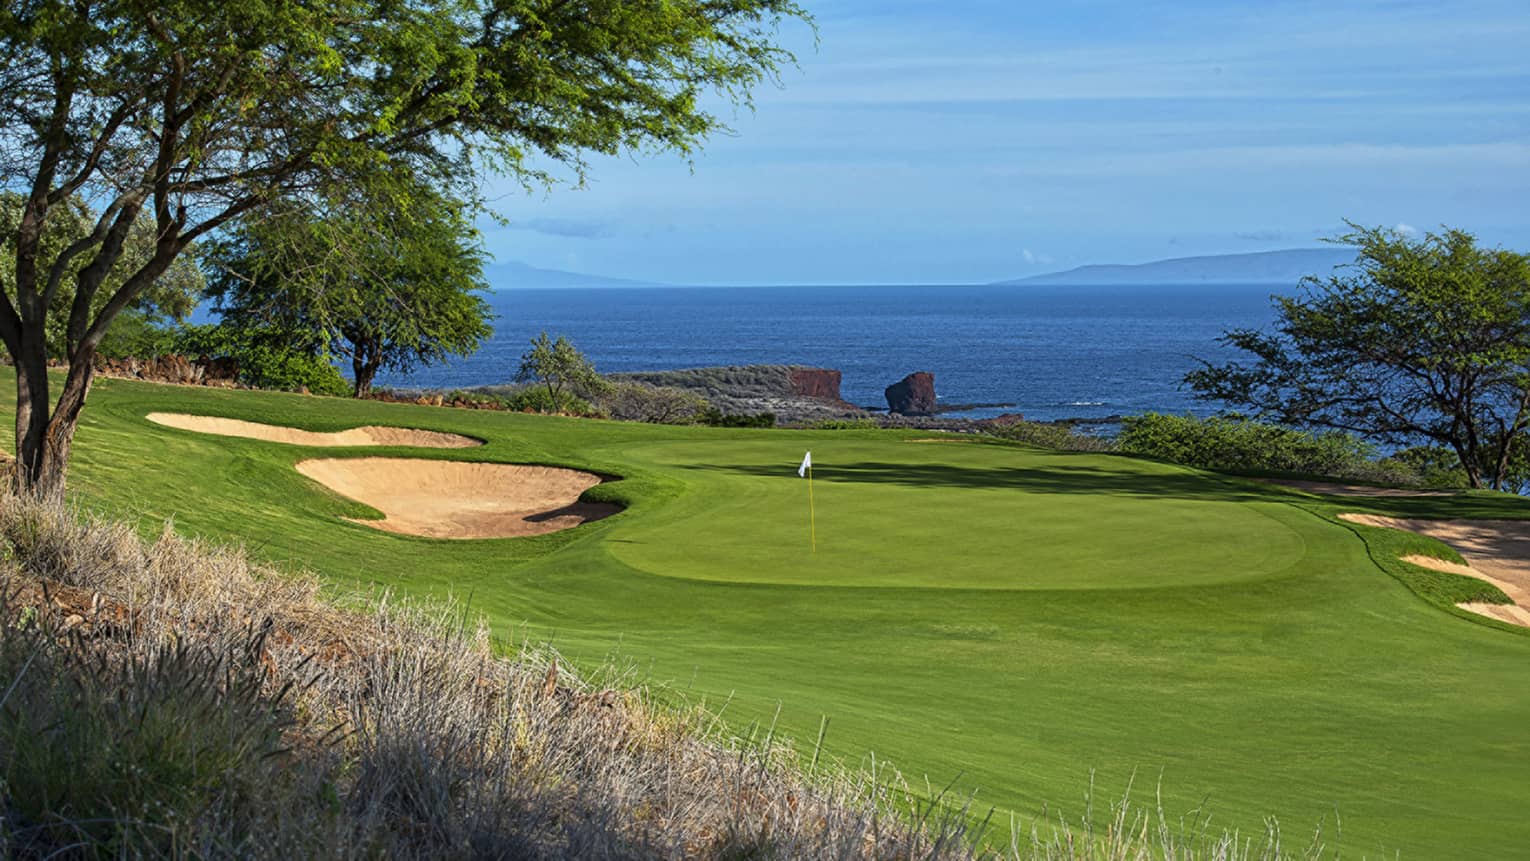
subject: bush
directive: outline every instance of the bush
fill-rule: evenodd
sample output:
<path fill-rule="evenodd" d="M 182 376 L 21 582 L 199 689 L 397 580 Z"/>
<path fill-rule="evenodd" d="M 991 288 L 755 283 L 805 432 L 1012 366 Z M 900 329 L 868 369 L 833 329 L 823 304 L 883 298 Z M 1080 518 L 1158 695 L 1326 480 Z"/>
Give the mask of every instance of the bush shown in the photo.
<path fill-rule="evenodd" d="M 819 430 L 876 430 L 882 427 L 874 418 L 861 418 L 859 419 L 826 419 L 807 425 L 806 429 Z"/>
<path fill-rule="evenodd" d="M 130 309 L 121 313 L 107 330 L 97 350 L 99 356 L 109 359 L 148 358 L 175 352 L 177 329 L 156 324 L 149 316 L 140 311 Z"/>
<path fill-rule="evenodd" d="M 238 362 L 241 382 L 256 388 L 289 391 L 303 390 L 322 395 L 349 396 L 353 387 L 334 366 L 328 354 L 318 347 L 302 348 L 277 332 L 234 328 L 213 324 L 195 326 L 185 326 L 176 332 L 172 351 L 188 355 L 233 358 Z"/>
<path fill-rule="evenodd" d="M 1454 451 L 1440 446 L 1416 446 L 1396 452 L 1380 463 L 1391 464 L 1415 476 L 1419 484 L 1426 487 L 1444 489 L 1456 489 L 1469 487 L 1467 475 Z"/>
<path fill-rule="evenodd" d="M 699 423 L 717 427 L 740 428 L 774 428 L 776 423 L 776 415 L 771 412 L 764 412 L 757 414 L 726 414 L 714 407 L 709 407 L 697 416 Z"/>
<path fill-rule="evenodd" d="M 1232 472 L 1279 472 L 1340 477 L 1378 479 L 1403 477 L 1399 472 L 1377 464 L 1375 446 L 1350 434 L 1335 432 L 1314 433 L 1251 420 L 1241 416 L 1221 416 L 1204 419 L 1151 413 L 1125 418 L 1118 442 L 1121 451 L 1181 464 Z"/>
<path fill-rule="evenodd" d="M 999 424 L 990 424 L 985 431 L 989 435 L 1042 448 L 1070 451 L 1099 452 L 1113 451 L 1117 445 L 1110 439 L 1077 433 L 1065 425 L 1025 421 L 1021 420 Z"/>
<path fill-rule="evenodd" d="M 565 413 L 577 415 L 591 415 L 597 412 L 594 406 L 586 400 L 567 392 L 562 392 L 556 398 L 542 385 L 530 385 L 515 390 L 503 398 L 505 407 L 510 410 L 520 412 L 530 411 L 551 414 Z"/>
<path fill-rule="evenodd" d="M 676 387 L 652 385 L 638 382 L 616 381 L 608 384 L 594 398 L 596 404 L 613 419 L 669 424 L 692 424 L 709 408 L 708 402 L 698 394 Z"/>

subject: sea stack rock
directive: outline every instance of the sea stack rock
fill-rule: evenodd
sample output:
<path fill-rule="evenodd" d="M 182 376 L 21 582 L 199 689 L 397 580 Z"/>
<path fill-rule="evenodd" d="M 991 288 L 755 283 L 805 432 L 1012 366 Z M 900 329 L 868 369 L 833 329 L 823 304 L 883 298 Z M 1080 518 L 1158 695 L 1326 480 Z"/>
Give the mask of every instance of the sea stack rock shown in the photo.
<path fill-rule="evenodd" d="M 798 396 L 827 399 L 837 401 L 841 400 L 840 390 L 842 375 L 840 371 L 831 369 L 800 367 L 792 367 L 790 371 L 790 382 L 792 393 Z"/>
<path fill-rule="evenodd" d="M 898 382 L 886 388 L 884 392 L 890 412 L 905 415 L 930 415 L 936 411 L 937 403 L 933 373 L 920 371 L 910 374 Z"/>

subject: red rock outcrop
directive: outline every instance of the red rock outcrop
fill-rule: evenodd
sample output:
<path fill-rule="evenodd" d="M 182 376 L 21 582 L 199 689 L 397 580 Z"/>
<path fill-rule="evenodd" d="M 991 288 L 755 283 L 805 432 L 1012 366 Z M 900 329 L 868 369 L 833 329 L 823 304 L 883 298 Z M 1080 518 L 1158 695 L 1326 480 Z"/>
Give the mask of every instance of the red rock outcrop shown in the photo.
<path fill-rule="evenodd" d="M 816 368 L 794 367 L 790 373 L 790 382 L 793 394 L 806 397 L 822 398 L 837 401 L 841 400 L 840 390 L 842 375 L 838 370 Z"/>
<path fill-rule="evenodd" d="M 886 388 L 884 392 L 891 413 L 906 415 L 932 415 L 937 409 L 937 398 L 934 385 L 934 374 L 922 371 L 910 374 L 898 382 Z"/>

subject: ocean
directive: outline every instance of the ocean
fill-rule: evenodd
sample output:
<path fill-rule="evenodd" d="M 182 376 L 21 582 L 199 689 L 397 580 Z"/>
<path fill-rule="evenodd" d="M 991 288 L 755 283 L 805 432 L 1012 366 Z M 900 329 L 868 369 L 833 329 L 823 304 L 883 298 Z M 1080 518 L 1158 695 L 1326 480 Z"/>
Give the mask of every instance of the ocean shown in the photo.
<path fill-rule="evenodd" d="M 854 404 L 886 407 L 883 389 L 912 371 L 930 371 L 942 402 L 1012 404 L 954 414 L 979 418 L 1015 411 L 1035 420 L 1092 419 L 1151 411 L 1208 415 L 1220 406 L 1196 400 L 1180 381 L 1202 359 L 1221 362 L 1236 355 L 1215 341 L 1226 328 L 1261 327 L 1274 319 L 1269 296 L 1285 288 L 1266 285 L 1160 285 L 1092 287 L 987 286 L 642 288 L 500 290 L 487 297 L 496 315 L 494 337 L 472 356 L 402 374 L 382 374 L 379 384 L 403 388 L 463 388 L 511 381 L 528 342 L 540 331 L 566 336 L 604 372 L 771 363 L 833 368 L 843 371 L 842 395 Z"/>

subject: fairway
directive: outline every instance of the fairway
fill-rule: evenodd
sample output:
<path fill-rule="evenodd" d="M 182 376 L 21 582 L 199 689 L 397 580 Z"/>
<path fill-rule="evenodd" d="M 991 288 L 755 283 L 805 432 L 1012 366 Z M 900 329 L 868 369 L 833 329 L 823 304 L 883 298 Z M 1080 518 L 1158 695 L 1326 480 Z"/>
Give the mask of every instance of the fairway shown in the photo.
<path fill-rule="evenodd" d="M 70 480 L 77 502 L 134 521 L 151 536 L 172 519 L 179 532 L 242 543 L 255 555 L 316 570 L 338 591 L 381 584 L 403 595 L 465 602 L 507 639 L 550 639 L 574 661 L 594 667 L 614 655 L 677 696 L 705 697 L 741 730 L 780 711 L 779 728 L 809 744 L 827 714 L 829 753 L 855 766 L 871 751 L 911 777 L 978 793 L 975 805 L 1029 818 L 1047 806 L 1076 818 L 1093 771 L 1099 809 L 1134 779 L 1139 800 L 1161 787 L 1165 811 L 1176 820 L 1205 803 L 1216 826 L 1258 832 L 1266 816 L 1277 817 L 1289 846 L 1306 846 L 1316 826 L 1350 858 L 1399 851 L 1404 858 L 1518 857 L 1530 852 L 1530 636 L 1455 617 L 1425 602 L 1375 563 L 1356 529 L 1332 516 L 1378 503 L 1349 499 L 1344 507 L 1270 486 L 1117 456 L 1057 453 L 982 442 L 915 444 L 929 433 L 728 430 L 640 425 L 100 380 L 85 413 Z M 552 534 L 489 540 L 435 540 L 385 532 L 347 520 L 381 515 L 298 474 L 301 460 L 350 457 L 401 457 L 565 467 L 616 478 L 588 490 L 584 501 L 625 506 L 613 516 Z M 473 449 L 306 447 L 164 427 L 144 420 L 149 412 L 207 415 L 328 432 L 373 425 L 456 433 L 486 443 Z M 818 549 L 809 548 L 807 483 L 795 474 L 805 449 L 813 449 Z M 1520 499 L 1473 495 L 1480 516 L 1530 517 Z M 1398 500 L 1404 516 L 1428 516 L 1435 499 Z"/>

